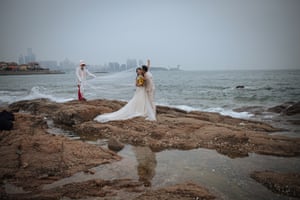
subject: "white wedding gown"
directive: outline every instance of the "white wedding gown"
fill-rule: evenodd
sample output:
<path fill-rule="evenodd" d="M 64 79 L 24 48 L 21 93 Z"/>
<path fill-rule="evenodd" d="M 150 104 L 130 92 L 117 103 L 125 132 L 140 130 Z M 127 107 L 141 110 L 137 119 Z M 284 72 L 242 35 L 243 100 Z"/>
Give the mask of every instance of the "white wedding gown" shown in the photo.
<path fill-rule="evenodd" d="M 152 120 L 155 121 L 156 119 L 155 113 L 152 107 L 147 93 L 145 89 L 145 87 L 137 87 L 134 95 L 132 99 L 123 107 L 119 110 L 115 112 L 98 115 L 94 120 L 102 123 L 110 121 L 124 120 L 129 119 L 136 117 L 144 117 L 148 120 Z"/>

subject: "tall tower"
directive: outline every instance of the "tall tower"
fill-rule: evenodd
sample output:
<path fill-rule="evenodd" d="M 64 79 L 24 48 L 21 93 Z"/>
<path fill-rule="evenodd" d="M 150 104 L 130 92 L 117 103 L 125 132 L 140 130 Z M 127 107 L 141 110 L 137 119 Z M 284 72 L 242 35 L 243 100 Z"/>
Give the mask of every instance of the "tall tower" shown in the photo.
<path fill-rule="evenodd" d="M 27 55 L 25 57 L 25 63 L 35 62 L 36 60 L 36 58 L 32 51 L 32 48 L 27 48 Z"/>
<path fill-rule="evenodd" d="M 21 53 L 18 60 L 19 64 L 25 64 L 24 57 Z"/>

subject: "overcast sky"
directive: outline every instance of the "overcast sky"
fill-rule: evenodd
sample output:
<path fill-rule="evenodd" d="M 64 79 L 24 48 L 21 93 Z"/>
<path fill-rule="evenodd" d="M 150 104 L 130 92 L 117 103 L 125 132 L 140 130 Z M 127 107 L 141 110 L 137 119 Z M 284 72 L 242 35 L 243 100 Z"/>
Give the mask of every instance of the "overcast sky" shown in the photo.
<path fill-rule="evenodd" d="M 11 0 L 0 0 L 0 60 L 9 61 L 18 61 L 18 55 L 26 53 L 26 48 L 31 47 L 39 60 L 55 60 L 60 61 L 68 58 L 76 63 L 82 58 L 89 64 L 101 64 L 113 61 L 125 63 L 127 58 L 145 59 L 150 58 L 155 66 L 175 66 L 179 64 L 185 69 L 284 69 L 289 68 L 300 69 L 300 0 L 294 0 Z"/>

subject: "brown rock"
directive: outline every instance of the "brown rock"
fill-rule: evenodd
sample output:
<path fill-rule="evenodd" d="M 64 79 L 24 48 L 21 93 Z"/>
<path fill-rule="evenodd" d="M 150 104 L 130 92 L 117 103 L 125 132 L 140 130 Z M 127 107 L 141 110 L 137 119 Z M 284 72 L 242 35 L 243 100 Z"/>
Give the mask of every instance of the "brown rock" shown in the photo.
<path fill-rule="evenodd" d="M 34 100 L 32 101 L 24 101 L 10 105 L 10 109 L 21 110 L 28 110 L 38 114 L 40 116 L 47 115 L 47 117 L 54 120 L 55 124 L 77 133 L 83 138 L 88 139 L 89 137 L 107 139 L 113 137 L 130 144 L 142 146 L 148 146 L 153 150 L 158 151 L 171 148 L 182 149 L 207 148 L 214 149 L 223 154 L 233 157 L 242 157 L 247 155 L 252 152 L 269 155 L 288 156 L 295 156 L 300 155 L 300 139 L 294 138 L 288 138 L 281 136 L 267 135 L 270 133 L 281 130 L 265 123 L 233 118 L 215 113 L 201 112 L 187 112 L 177 109 L 159 106 L 157 107 L 158 119 L 156 122 L 148 121 L 143 118 L 137 118 L 124 121 L 116 121 L 105 123 L 99 123 L 92 120 L 99 114 L 116 111 L 124 105 L 125 102 L 104 100 L 96 100 L 84 102 L 75 101 L 64 103 L 56 103 L 43 100 Z"/>
<path fill-rule="evenodd" d="M 124 144 L 123 144 L 115 138 L 113 137 L 111 137 L 108 142 L 108 147 L 109 149 L 117 152 L 123 149 L 124 148 Z"/>
<path fill-rule="evenodd" d="M 137 118 L 124 121 L 116 121 L 105 123 L 99 123 L 92 120 L 96 115 L 117 110 L 123 106 L 125 102 L 102 100 L 98 100 L 83 102 L 74 101 L 65 103 L 56 103 L 46 100 L 20 101 L 8 107 L 14 111 L 22 110 L 32 113 L 15 113 L 16 118 L 14 130 L 0 132 L 0 178 L 31 191 L 27 194 L 17 195 L 7 195 L 0 186 L 0 196 L 9 199 L 57 199 L 63 196 L 71 198 L 85 198 L 90 196 L 103 197 L 107 199 L 112 199 L 119 194 L 128 194 L 131 199 L 211 199 L 215 198 L 208 191 L 200 186 L 191 183 L 187 183 L 156 190 L 144 190 L 145 180 L 136 181 L 132 180 L 114 180 L 110 181 L 100 180 L 69 184 L 62 187 L 48 190 L 40 190 L 41 185 L 51 183 L 56 180 L 69 176 L 80 171 L 86 171 L 92 175 L 93 171 L 88 170 L 95 166 L 122 159 L 115 153 L 106 149 L 79 141 L 71 140 L 62 136 L 53 136 L 47 133 L 44 116 L 55 121 L 55 125 L 61 126 L 78 134 L 86 139 L 93 138 L 116 138 L 122 142 L 150 148 L 156 151 L 173 148 L 182 149 L 192 149 L 200 147 L 214 149 L 223 154 L 232 157 L 243 157 L 252 152 L 270 155 L 287 156 L 295 156 L 300 155 L 300 139 L 280 136 L 274 136 L 267 134 L 280 130 L 265 123 L 239 119 L 220 115 L 216 113 L 198 112 L 187 112 L 172 108 L 157 106 L 158 122 L 147 121 L 143 118 Z M 148 162 L 137 167 L 140 175 L 151 179 L 153 171 L 145 171 Z M 156 162 L 152 158 L 151 167 L 155 168 Z"/>
<path fill-rule="evenodd" d="M 294 104 L 294 102 L 288 102 L 284 103 L 280 105 L 279 105 L 269 108 L 268 109 L 269 112 L 279 113 L 283 113 L 288 107 Z"/>
<path fill-rule="evenodd" d="M 300 102 L 298 102 L 294 104 L 286 109 L 285 113 L 288 115 L 293 115 L 300 114 Z"/>
<path fill-rule="evenodd" d="M 209 193 L 209 191 L 203 187 L 195 184 L 193 183 L 183 183 L 185 184 L 180 184 L 173 186 L 168 187 L 152 191 L 151 190 L 146 192 L 146 193 L 141 195 L 134 199 L 137 200 L 167 200 L 172 199 L 181 200 L 202 199 L 209 200 L 216 199 L 214 198 L 216 197 Z"/>
<path fill-rule="evenodd" d="M 251 177 L 268 188 L 274 192 L 285 195 L 293 197 L 300 197 L 300 173 L 281 173 L 269 171 L 265 171 L 261 172 L 252 172 Z"/>
<path fill-rule="evenodd" d="M 142 184 L 136 181 L 128 179 L 122 179 L 110 180 L 112 181 L 106 180 L 97 179 L 93 180 L 76 183 L 67 184 L 63 186 L 47 190 L 38 190 L 23 194 L 13 194 L 7 195 L 6 199 L 19 200 L 33 200 L 31 199 L 37 200 L 44 199 L 51 200 L 60 199 L 63 197 L 67 197 L 71 199 L 85 199 L 88 197 L 107 197 L 104 199 L 116 199 L 117 194 L 117 191 L 124 190 L 135 191 L 142 192 L 143 190 Z M 136 196 L 136 194 L 131 194 L 132 196 Z M 121 197 L 117 199 L 123 199 L 121 195 Z"/>
<path fill-rule="evenodd" d="M 14 129 L 10 131 L 4 131 L 0 132 L 0 155 L 1 159 L 0 166 L 0 180 L 6 179 L 9 182 L 13 182 L 17 185 L 23 186 L 25 190 L 37 188 L 42 184 L 49 183 L 55 181 L 52 177 L 60 178 L 67 177 L 77 172 L 86 170 L 104 163 L 116 161 L 121 159 L 121 157 L 111 151 L 102 148 L 98 146 L 85 143 L 81 141 L 77 141 L 61 136 L 53 136 L 47 133 L 42 124 L 40 117 L 29 114 L 15 113 L 16 119 Z"/>
<path fill-rule="evenodd" d="M 287 102 L 285 103 L 284 103 L 280 105 L 269 108 L 268 111 L 271 112 L 279 113 L 287 115 L 293 115 L 300 114 L 300 102 L 295 103 L 293 102 Z"/>

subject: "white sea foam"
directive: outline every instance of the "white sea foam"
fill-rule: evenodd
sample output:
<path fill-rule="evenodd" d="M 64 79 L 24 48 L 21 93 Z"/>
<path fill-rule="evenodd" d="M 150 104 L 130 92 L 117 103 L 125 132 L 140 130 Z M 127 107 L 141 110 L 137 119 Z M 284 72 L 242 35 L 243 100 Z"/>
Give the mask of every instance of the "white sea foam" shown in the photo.
<path fill-rule="evenodd" d="M 190 106 L 184 105 L 179 105 L 177 106 L 167 106 L 169 107 L 173 107 L 178 109 L 183 110 L 187 112 L 198 111 L 200 111 L 200 109 L 197 109 Z"/>
<path fill-rule="evenodd" d="M 221 115 L 234 117 L 235 118 L 239 118 L 248 119 L 254 116 L 253 114 L 246 112 L 236 112 L 232 110 L 228 110 L 221 108 L 209 108 L 204 110 L 204 111 L 211 112 L 213 112 L 220 113 Z"/>
<path fill-rule="evenodd" d="M 27 100 L 38 99 L 43 98 L 48 99 L 55 102 L 61 103 L 69 101 L 74 100 L 73 98 L 66 98 L 56 97 L 50 94 L 47 94 L 46 89 L 47 88 L 41 87 L 36 86 L 32 88 L 29 94 L 25 96 L 20 98 L 19 100 Z"/>
<path fill-rule="evenodd" d="M 232 110 L 227 110 L 223 108 L 218 107 L 214 108 L 205 108 L 207 109 L 199 108 L 195 108 L 190 106 L 184 105 L 179 105 L 175 106 L 169 105 L 163 104 L 165 105 L 159 104 L 163 106 L 171 107 L 186 111 L 187 112 L 197 111 L 212 112 L 218 113 L 224 116 L 230 116 L 235 118 L 239 118 L 248 119 L 254 116 L 253 114 L 246 112 L 236 112 Z"/>

